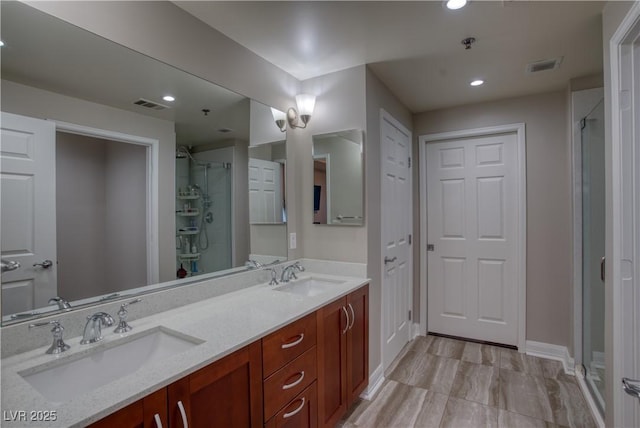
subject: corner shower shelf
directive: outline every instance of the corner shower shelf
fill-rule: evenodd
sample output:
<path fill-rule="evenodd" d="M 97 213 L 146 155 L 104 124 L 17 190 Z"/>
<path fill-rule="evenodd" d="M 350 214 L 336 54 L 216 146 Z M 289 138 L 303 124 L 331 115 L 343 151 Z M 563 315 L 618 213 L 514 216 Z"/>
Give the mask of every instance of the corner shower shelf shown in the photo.
<path fill-rule="evenodd" d="M 193 229 L 195 230 L 179 230 L 178 233 L 180 235 L 195 235 L 199 233 L 199 230 L 197 229 Z"/>
<path fill-rule="evenodd" d="M 177 199 L 182 200 L 195 200 L 200 198 L 200 195 L 198 194 L 193 195 L 189 194 L 185 194 L 187 195 L 178 195 Z"/>
<path fill-rule="evenodd" d="M 195 260 L 199 259 L 201 254 L 199 253 L 189 253 L 187 254 L 180 254 L 179 253 L 178 258 L 185 260 L 186 259 L 191 260 Z"/>
<path fill-rule="evenodd" d="M 185 212 L 183 211 L 178 211 L 175 213 L 179 216 L 189 217 L 190 216 L 197 216 L 199 215 L 199 211 L 197 209 L 193 209 L 195 210 Z"/>

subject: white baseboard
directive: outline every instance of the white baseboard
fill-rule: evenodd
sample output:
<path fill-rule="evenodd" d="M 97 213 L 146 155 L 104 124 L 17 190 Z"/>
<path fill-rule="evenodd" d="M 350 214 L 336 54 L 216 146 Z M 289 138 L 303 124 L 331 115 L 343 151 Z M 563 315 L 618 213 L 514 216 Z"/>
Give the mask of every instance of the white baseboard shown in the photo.
<path fill-rule="evenodd" d="M 604 421 L 590 392 L 586 384 L 584 377 L 580 371 L 576 370 L 576 379 L 584 397 L 591 411 L 593 417 L 595 421 L 600 428 L 605 428 Z"/>
<path fill-rule="evenodd" d="M 567 347 L 564 346 L 532 341 L 526 341 L 525 351 L 527 355 L 529 355 L 556 360 L 562 362 L 565 373 L 571 375 L 575 375 L 575 361 L 570 355 Z"/>
<path fill-rule="evenodd" d="M 374 371 L 370 376 L 369 381 L 368 387 L 364 390 L 360 396 L 360 398 L 370 401 L 374 398 L 376 394 L 383 384 L 385 379 L 384 372 L 382 364 L 380 364 Z"/>

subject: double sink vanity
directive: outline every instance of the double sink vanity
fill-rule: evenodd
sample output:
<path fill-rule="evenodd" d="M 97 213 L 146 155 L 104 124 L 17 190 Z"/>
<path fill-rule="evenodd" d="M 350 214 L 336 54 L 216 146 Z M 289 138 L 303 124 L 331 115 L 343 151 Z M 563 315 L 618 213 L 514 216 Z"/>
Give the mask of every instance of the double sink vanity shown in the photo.
<path fill-rule="evenodd" d="M 130 317 L 131 331 L 118 334 L 110 327 L 102 327 L 103 339 L 95 343 L 80 344 L 81 337 L 64 338 L 70 350 L 56 354 L 46 354 L 43 347 L 8 357 L 2 360 L 2 426 L 93 427 L 192 427 L 235 426 L 298 427 L 334 426 L 368 384 L 368 279 L 312 272 L 308 269 L 287 282 L 244 286 L 232 292 L 141 318 Z M 147 297 L 142 295 L 143 302 L 127 308 L 133 316 Z"/>

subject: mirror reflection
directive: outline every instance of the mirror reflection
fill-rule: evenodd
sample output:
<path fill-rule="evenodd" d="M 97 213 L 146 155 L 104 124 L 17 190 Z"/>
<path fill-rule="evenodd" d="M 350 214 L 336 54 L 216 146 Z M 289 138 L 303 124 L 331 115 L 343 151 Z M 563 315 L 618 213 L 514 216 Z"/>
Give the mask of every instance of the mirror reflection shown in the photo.
<path fill-rule="evenodd" d="M 314 192 L 313 223 L 341 226 L 360 226 L 364 224 L 363 185 L 363 134 L 361 130 L 354 129 L 318 135 L 313 135 L 313 159 L 314 163 L 313 174 Z"/>
<path fill-rule="evenodd" d="M 282 166 L 280 176 L 283 180 L 287 137 L 274 126 L 269 107 L 104 39 L 17 2 L 1 2 L 1 29 L 2 46 L 1 81 L 2 131 L 1 180 L 2 322 L 17 322 L 70 306 L 75 308 L 163 287 L 189 283 L 198 275 L 219 275 L 246 269 L 248 260 L 261 255 L 265 261 L 286 260 L 286 228 L 284 182 L 280 183 L 282 207 L 280 217 L 267 224 L 250 224 L 249 183 L 249 146 L 254 143 L 273 144 L 271 161 Z"/>

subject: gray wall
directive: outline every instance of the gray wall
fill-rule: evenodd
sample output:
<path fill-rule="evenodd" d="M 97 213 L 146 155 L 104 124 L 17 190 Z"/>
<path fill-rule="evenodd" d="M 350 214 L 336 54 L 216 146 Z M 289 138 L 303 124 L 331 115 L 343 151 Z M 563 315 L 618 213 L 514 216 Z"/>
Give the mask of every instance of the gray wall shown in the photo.
<path fill-rule="evenodd" d="M 175 181 L 175 140 L 174 123 L 58 94 L 2 80 L 1 84 L 2 96 L 2 111 L 43 119 L 50 119 L 100 129 L 159 140 L 159 190 L 158 201 L 159 213 L 158 217 L 159 277 L 161 282 L 175 279 L 175 200 L 174 195 Z"/>
<path fill-rule="evenodd" d="M 414 116 L 414 138 L 427 134 L 524 122 L 526 126 L 527 228 L 527 296 L 526 339 L 541 342 L 565 346 L 572 352 L 572 237 L 571 198 L 571 169 L 567 136 L 566 93 L 561 91 L 422 113 Z M 418 201 L 418 186 L 414 186 L 414 206 Z M 413 224 L 418 237 L 419 225 Z"/>

